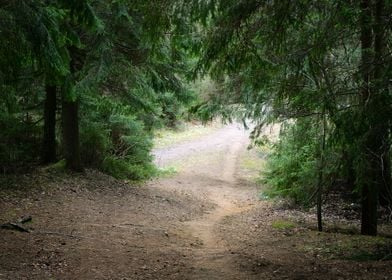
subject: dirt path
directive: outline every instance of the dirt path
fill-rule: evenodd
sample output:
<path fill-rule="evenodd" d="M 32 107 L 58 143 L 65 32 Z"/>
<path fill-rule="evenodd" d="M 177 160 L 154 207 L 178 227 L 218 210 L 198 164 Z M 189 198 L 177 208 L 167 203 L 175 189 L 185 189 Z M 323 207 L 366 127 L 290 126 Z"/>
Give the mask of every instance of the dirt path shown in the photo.
<path fill-rule="evenodd" d="M 29 233 L 0 229 L 0 280 L 26 279 L 31 280 L 73 279 L 126 280 L 209 280 L 310 279 L 392 279 L 391 261 L 352 261 L 336 258 L 355 246 L 361 249 L 364 243 L 375 242 L 380 239 L 364 239 L 334 232 L 320 234 L 310 227 L 315 224 L 313 214 L 292 210 L 276 208 L 271 202 L 258 200 L 257 186 L 249 180 L 248 168 L 244 168 L 244 159 L 261 160 L 253 151 L 247 151 L 247 133 L 231 124 L 203 137 L 155 151 L 157 165 L 164 167 L 174 167 L 178 173 L 168 177 L 158 179 L 141 186 L 136 186 L 90 169 L 83 174 L 71 174 L 43 169 L 28 175 L 0 178 L 0 224 L 15 220 L 24 215 L 32 215 L 33 221 L 27 226 L 33 230 Z M 277 220 L 282 226 L 274 226 Z"/>
<path fill-rule="evenodd" d="M 193 252 L 194 256 L 193 264 L 195 269 L 189 279 L 248 279 L 247 272 L 234 269 L 235 257 L 231 252 L 229 248 L 218 234 L 222 226 L 222 221 L 228 217 L 242 212 L 250 208 L 250 201 L 255 199 L 255 189 L 238 187 L 237 176 L 237 165 L 240 155 L 244 152 L 248 142 L 248 134 L 237 125 L 230 125 L 206 137 L 164 150 L 156 151 L 157 163 L 164 167 L 172 164 L 182 167 L 180 172 L 176 176 L 176 181 L 170 180 L 169 182 L 159 183 L 160 188 L 191 192 L 193 196 L 202 198 L 214 204 L 215 208 L 199 218 L 185 223 L 187 232 L 198 239 L 201 246 Z"/>

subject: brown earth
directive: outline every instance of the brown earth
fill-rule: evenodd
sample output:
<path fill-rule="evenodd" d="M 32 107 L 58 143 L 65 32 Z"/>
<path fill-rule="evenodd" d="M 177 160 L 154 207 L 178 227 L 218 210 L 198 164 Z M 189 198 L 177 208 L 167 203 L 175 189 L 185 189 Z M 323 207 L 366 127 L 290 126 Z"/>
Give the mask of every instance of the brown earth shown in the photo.
<path fill-rule="evenodd" d="M 91 170 L 83 174 L 65 174 L 44 169 L 30 175 L 2 178 L 0 192 L 0 223 L 14 221 L 24 215 L 32 215 L 33 223 L 24 225 L 32 229 L 30 233 L 0 229 L 0 279 L 226 279 L 392 279 L 391 260 L 369 261 L 348 260 L 346 252 L 356 248 L 389 243 L 389 239 L 384 239 L 345 234 L 331 230 L 320 234 L 312 229 L 314 213 L 278 208 L 275 203 L 258 200 L 258 187 L 252 181 L 252 172 L 241 163 L 243 158 L 257 157 L 254 151 L 247 151 L 247 135 L 232 124 L 204 137 L 155 151 L 156 163 L 163 167 L 173 166 L 179 171 L 170 177 L 158 179 L 141 186 L 135 186 Z M 343 224 L 357 227 L 357 222 L 342 220 Z"/>

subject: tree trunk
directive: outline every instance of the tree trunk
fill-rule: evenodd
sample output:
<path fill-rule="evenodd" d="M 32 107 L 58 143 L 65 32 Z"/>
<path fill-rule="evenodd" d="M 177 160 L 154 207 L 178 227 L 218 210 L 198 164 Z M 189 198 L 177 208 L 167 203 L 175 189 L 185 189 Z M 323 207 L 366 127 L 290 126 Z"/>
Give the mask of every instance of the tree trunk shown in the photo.
<path fill-rule="evenodd" d="M 385 28 L 389 22 L 385 20 L 389 14 L 385 6 L 384 0 L 377 0 L 375 8 L 374 39 L 374 85 L 380 105 L 390 104 L 388 97 L 388 87 L 389 79 L 386 73 L 385 58 L 387 57 L 386 44 L 386 32 Z M 379 117 L 380 122 L 383 123 L 385 136 L 383 153 L 382 154 L 382 175 L 383 181 L 380 187 L 380 203 L 385 206 L 391 205 L 392 199 L 392 191 L 391 164 L 390 151 L 391 147 L 389 139 L 390 137 L 390 130 L 389 132 L 390 122 L 389 117 L 392 112 L 390 110 L 386 110 Z"/>
<path fill-rule="evenodd" d="M 47 164 L 52 163 L 56 161 L 56 117 L 57 97 L 56 95 L 57 91 L 56 86 L 51 86 L 47 85 L 45 89 L 46 93 L 46 97 L 44 105 L 44 131 L 43 138 L 41 159 L 43 164 Z"/>
<path fill-rule="evenodd" d="M 384 160 L 387 155 L 390 148 L 389 141 L 389 132 L 391 113 L 389 106 L 390 102 L 387 88 L 388 80 L 385 74 L 384 58 L 385 38 L 384 30 L 388 23 L 384 22 L 386 17 L 383 15 L 384 11 L 384 0 L 377 0 L 374 13 L 371 12 L 370 0 L 362 0 L 361 8 L 362 12 L 362 31 L 361 35 L 363 86 L 363 92 L 364 102 L 363 106 L 364 122 L 363 124 L 366 129 L 364 135 L 362 151 L 365 155 L 363 163 L 365 167 L 361 175 L 362 189 L 362 220 L 361 233 L 367 235 L 377 235 L 377 209 L 379 201 L 379 191 L 385 183 L 384 180 L 385 167 Z"/>
<path fill-rule="evenodd" d="M 62 102 L 62 124 L 63 140 L 64 154 L 66 162 L 66 168 L 78 172 L 83 171 L 81 160 L 80 152 L 79 129 L 78 113 L 79 105 L 78 101 L 68 101 L 67 98 L 63 97 Z"/>
<path fill-rule="evenodd" d="M 62 94 L 62 120 L 63 136 L 64 154 L 66 162 L 66 168 L 75 171 L 79 172 L 83 171 L 81 159 L 80 149 L 79 120 L 79 102 L 78 98 L 67 96 L 71 93 L 64 91 Z M 75 80 L 75 74 L 82 69 L 85 61 L 85 56 L 83 51 L 75 47 L 69 47 L 69 51 L 71 59 L 70 65 L 71 79 L 73 84 Z"/>
<path fill-rule="evenodd" d="M 377 235 L 377 202 L 378 198 L 377 191 L 377 182 L 379 179 L 376 175 L 375 168 L 377 165 L 375 158 L 378 154 L 374 154 L 376 148 L 378 144 L 376 139 L 372 138 L 374 133 L 373 122 L 373 106 L 374 98 L 370 93 L 371 68 L 372 64 L 372 44 L 373 40 L 371 23 L 372 15 L 370 0 L 362 0 L 360 5 L 361 13 L 361 50 L 362 54 L 361 61 L 362 83 L 362 121 L 365 129 L 363 137 L 361 150 L 362 156 L 362 164 L 358 174 L 360 181 L 362 193 L 361 194 L 362 210 L 361 233 L 365 235 Z"/>
<path fill-rule="evenodd" d="M 392 204 L 392 182 L 391 171 L 392 173 L 391 167 L 390 146 L 389 144 L 387 150 L 383 156 L 383 161 L 382 159 L 383 167 L 383 184 L 381 185 L 380 194 L 379 192 L 380 205 L 385 206 L 391 206 Z"/>
<path fill-rule="evenodd" d="M 317 215 L 318 227 L 318 231 L 322 232 L 323 230 L 322 215 L 322 203 L 323 183 L 323 179 L 325 160 L 326 135 L 326 122 L 325 107 L 324 105 L 322 116 L 322 135 L 320 151 L 320 162 L 318 178 L 317 189 Z"/>

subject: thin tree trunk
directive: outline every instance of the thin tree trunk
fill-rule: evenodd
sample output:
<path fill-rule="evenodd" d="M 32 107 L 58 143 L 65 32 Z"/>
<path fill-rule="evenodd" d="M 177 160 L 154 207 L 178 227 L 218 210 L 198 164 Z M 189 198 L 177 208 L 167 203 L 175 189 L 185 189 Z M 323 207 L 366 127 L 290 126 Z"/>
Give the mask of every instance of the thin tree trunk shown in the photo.
<path fill-rule="evenodd" d="M 52 163 L 56 161 L 56 117 L 57 97 L 56 95 L 57 91 L 56 86 L 47 85 L 45 89 L 46 95 L 44 106 L 44 130 L 42 146 L 42 152 L 41 157 L 44 164 Z"/>
<path fill-rule="evenodd" d="M 326 139 L 326 122 L 325 109 L 323 109 L 322 120 L 322 136 L 321 143 L 320 162 L 319 173 L 318 177 L 317 196 L 317 215 L 318 227 L 318 231 L 322 232 L 323 230 L 322 217 L 322 204 L 323 182 L 323 177 L 325 161 L 324 155 L 325 151 Z"/>

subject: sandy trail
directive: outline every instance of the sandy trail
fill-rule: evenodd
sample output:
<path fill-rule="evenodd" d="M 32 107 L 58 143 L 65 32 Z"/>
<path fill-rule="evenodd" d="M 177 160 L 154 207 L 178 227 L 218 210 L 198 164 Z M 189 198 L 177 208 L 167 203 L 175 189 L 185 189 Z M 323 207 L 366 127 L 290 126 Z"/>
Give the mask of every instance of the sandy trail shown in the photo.
<path fill-rule="evenodd" d="M 246 272 L 235 270 L 233 264 L 236 260 L 218 233 L 222 226 L 222 221 L 228 217 L 242 212 L 250 208 L 249 202 L 255 198 L 255 190 L 251 188 L 243 188 L 237 182 L 237 166 L 239 158 L 249 142 L 247 133 L 236 125 L 229 125 L 206 137 L 180 145 L 155 152 L 157 163 L 163 167 L 173 164 L 184 167 L 176 176 L 176 180 L 168 184 L 161 184 L 160 187 L 181 191 L 191 192 L 193 196 L 202 197 L 215 204 L 215 209 L 197 219 L 186 222 L 184 225 L 187 232 L 198 239 L 201 245 L 198 249 L 194 250 L 194 258 L 193 263 L 195 270 L 189 279 L 247 279 Z"/>

